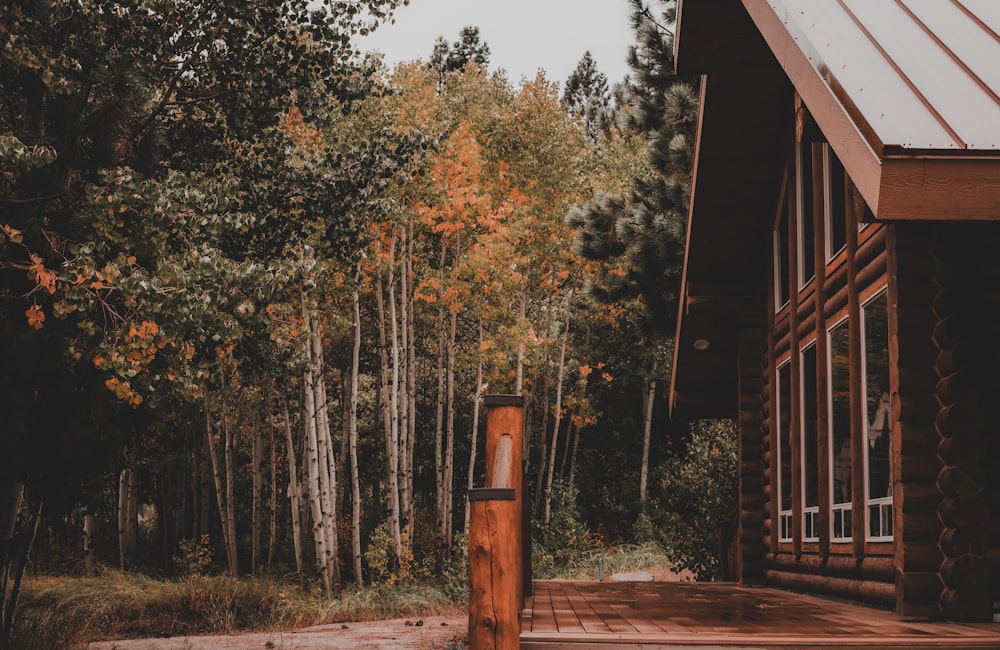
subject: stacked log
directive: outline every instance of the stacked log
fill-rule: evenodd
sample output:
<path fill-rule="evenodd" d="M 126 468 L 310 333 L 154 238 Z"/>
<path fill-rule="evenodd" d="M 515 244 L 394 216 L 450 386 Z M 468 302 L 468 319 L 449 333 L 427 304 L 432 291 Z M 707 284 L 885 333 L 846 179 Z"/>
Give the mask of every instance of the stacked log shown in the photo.
<path fill-rule="evenodd" d="M 939 573 L 943 557 L 939 545 L 942 527 L 938 509 L 942 497 L 937 482 L 942 465 L 936 454 L 942 439 L 934 424 L 939 408 L 932 398 L 939 377 L 934 368 L 935 359 L 940 357 L 938 348 L 931 336 L 940 320 L 933 312 L 934 297 L 940 290 L 934 283 L 937 264 L 930 254 L 934 233 L 928 225 L 900 224 L 886 227 L 889 277 L 890 331 L 890 372 L 894 374 L 896 393 L 891 397 L 894 488 L 895 586 L 897 614 L 907 618 L 939 618 L 942 614 L 942 583 Z"/>
<path fill-rule="evenodd" d="M 992 608 L 988 591 L 989 567 L 986 555 L 989 548 L 988 521 L 989 508 L 984 496 L 985 481 L 982 469 L 982 435 L 985 422 L 980 391 L 981 382 L 975 358 L 969 354 L 980 339 L 970 308 L 969 282 L 973 279 L 955 242 L 939 238 L 934 251 L 938 263 L 934 278 L 937 293 L 931 306 L 937 321 L 933 331 L 933 339 L 940 351 L 934 367 L 939 378 L 934 392 L 940 407 L 934 425 L 941 438 L 937 455 L 943 466 L 936 482 L 943 497 L 937 509 L 944 528 L 938 541 L 943 557 L 938 574 L 944 586 L 939 602 L 945 616 L 954 620 L 973 621 L 989 620 Z"/>
<path fill-rule="evenodd" d="M 739 528 L 737 536 L 737 580 L 744 585 L 758 585 L 763 582 L 765 546 L 765 524 L 768 519 L 764 489 L 766 479 L 763 460 L 765 432 L 762 414 L 764 384 L 763 379 L 764 339 L 760 328 L 752 329 L 741 329 L 739 333 L 739 431 L 738 470 Z"/>

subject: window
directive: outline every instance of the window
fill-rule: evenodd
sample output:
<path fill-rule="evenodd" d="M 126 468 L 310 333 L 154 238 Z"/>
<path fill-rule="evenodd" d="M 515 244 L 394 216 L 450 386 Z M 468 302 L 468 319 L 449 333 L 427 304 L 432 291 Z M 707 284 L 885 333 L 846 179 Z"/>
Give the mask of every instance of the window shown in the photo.
<path fill-rule="evenodd" d="M 775 229 L 773 234 L 775 305 L 775 312 L 779 311 L 789 302 L 789 283 L 790 271 L 788 250 L 789 240 L 789 222 L 787 194 L 783 185 L 779 198 L 779 209 L 776 219 Z"/>
<path fill-rule="evenodd" d="M 828 332 L 829 366 L 829 424 L 831 473 L 831 539 L 835 542 L 852 541 L 852 503 L 850 379 L 849 323 L 845 318 L 833 326 Z"/>
<path fill-rule="evenodd" d="M 865 452 L 867 507 L 867 534 L 870 541 L 890 541 L 893 535 L 890 447 L 890 413 L 887 296 L 884 291 L 862 306 L 863 328 L 863 356 L 864 370 Z"/>
<path fill-rule="evenodd" d="M 826 259 L 830 262 L 846 245 L 847 228 L 846 221 L 846 195 L 845 172 L 842 164 L 828 144 L 823 144 L 824 171 L 825 217 L 824 221 L 826 233 Z"/>
<path fill-rule="evenodd" d="M 803 287 L 815 277 L 815 257 L 813 207 L 813 176 L 812 143 L 802 142 L 797 148 L 797 210 L 798 252 L 799 250 L 798 268 L 799 286 Z"/>
<path fill-rule="evenodd" d="M 776 456 L 778 460 L 779 530 L 779 541 L 791 541 L 793 533 L 792 522 L 792 460 L 790 427 L 791 423 L 791 381 L 790 364 L 786 361 L 777 371 L 777 435 L 778 447 Z"/>
<path fill-rule="evenodd" d="M 801 463 L 802 491 L 804 520 L 803 541 L 817 541 L 819 537 L 818 461 L 817 400 L 817 350 L 815 340 L 801 352 L 801 437 L 800 435 L 802 452 Z"/>

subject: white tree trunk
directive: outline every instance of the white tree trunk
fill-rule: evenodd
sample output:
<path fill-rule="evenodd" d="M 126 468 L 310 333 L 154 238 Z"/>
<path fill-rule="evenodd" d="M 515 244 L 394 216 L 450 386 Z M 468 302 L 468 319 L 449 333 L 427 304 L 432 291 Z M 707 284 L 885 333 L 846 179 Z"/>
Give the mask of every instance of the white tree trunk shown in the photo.
<path fill-rule="evenodd" d="M 289 471 L 289 479 L 288 494 L 290 501 L 293 546 L 297 570 L 300 576 L 304 575 L 303 551 L 301 541 L 301 522 L 300 515 L 302 494 L 298 479 L 298 471 L 292 429 L 287 404 L 283 410 L 284 427 L 286 442 Z"/>
<path fill-rule="evenodd" d="M 413 224 L 410 222 L 407 240 L 407 252 L 404 262 L 410 282 L 408 317 L 408 329 L 410 333 L 410 341 L 408 346 L 407 377 L 407 401 L 409 414 L 406 452 L 409 468 L 407 481 L 410 495 L 408 510 L 410 514 L 408 526 L 409 543 L 412 547 L 415 529 L 415 522 L 413 497 L 414 493 L 413 485 L 415 469 L 416 432 L 417 378 L 416 343 L 415 315 L 413 286 L 414 282 L 413 260 L 414 256 L 414 243 Z"/>
<path fill-rule="evenodd" d="M 561 417 L 562 399 L 562 394 L 564 379 L 564 367 L 570 328 L 570 319 L 572 291 L 571 289 L 566 299 L 565 320 L 565 326 L 562 339 L 558 369 L 556 393 L 556 402 L 554 416 L 554 425 L 551 446 L 549 451 L 548 468 L 545 491 L 544 516 L 543 520 L 546 525 L 550 522 L 551 508 L 551 492 L 554 473 Z"/>
<path fill-rule="evenodd" d="M 358 409 L 361 333 L 360 294 L 356 285 L 353 294 L 353 339 L 350 382 L 348 421 L 348 431 L 351 474 L 352 516 L 352 553 L 355 582 L 358 587 L 363 586 L 360 513 L 361 513 L 361 500 L 358 461 Z"/>
<path fill-rule="evenodd" d="M 457 314 L 452 312 L 449 327 L 449 341 L 446 374 L 447 392 L 446 437 L 444 469 L 444 486 L 445 490 L 444 517 L 445 526 L 443 532 L 447 550 L 446 557 L 450 557 L 450 550 L 453 539 L 454 479 L 455 416 L 455 359 L 457 331 Z"/>
<path fill-rule="evenodd" d="M 410 451 L 412 447 L 410 415 L 410 370 L 409 366 L 412 346 L 410 326 L 410 266 L 407 262 L 409 250 L 407 231 L 401 227 L 400 234 L 402 240 L 400 244 L 400 283 L 399 316 L 400 350 L 399 359 L 400 371 L 400 383 L 398 387 L 399 403 L 400 439 L 399 445 L 401 484 L 401 521 L 405 522 L 402 532 L 402 547 L 408 551 L 412 548 L 413 518 L 413 470 Z"/>
<path fill-rule="evenodd" d="M 333 584 L 339 583 L 339 569 L 337 559 L 337 549 L 336 512 L 334 506 L 336 502 L 336 462 L 329 419 L 328 397 L 324 375 L 324 362 L 320 323 L 318 317 L 311 318 L 312 326 L 312 343 L 314 402 L 316 409 L 316 431 L 320 463 L 319 467 L 320 485 L 320 501 L 322 510 L 324 533 L 326 543 L 324 560 L 326 572 Z"/>
<path fill-rule="evenodd" d="M 315 378 L 311 362 L 304 373 L 303 396 L 304 458 L 308 480 L 307 491 L 311 525 L 314 543 L 316 570 L 321 581 L 324 592 L 328 592 L 332 589 L 331 577 L 328 573 L 326 559 L 328 555 L 321 496 L 321 466 L 325 459 L 325 453 L 320 453 L 317 429 L 317 410 L 315 402 Z M 311 333 L 311 323 L 303 295 L 303 308 L 304 330 Z M 309 343 L 311 349 L 311 337 Z"/>
<path fill-rule="evenodd" d="M 477 365 L 476 386 L 476 391 L 473 397 L 473 406 L 472 427 L 470 445 L 470 455 L 467 476 L 467 487 L 463 533 L 467 536 L 469 531 L 470 513 L 471 509 L 468 499 L 468 492 L 474 488 L 474 473 L 477 454 L 479 420 L 480 406 L 484 391 L 483 380 L 483 362 L 481 352 Z M 483 339 L 483 327 L 482 318 L 480 318 L 478 330 L 479 336 L 479 348 L 482 349 Z"/>
<path fill-rule="evenodd" d="M 449 543 L 446 536 L 445 507 L 446 498 L 444 464 L 444 420 L 446 395 L 445 362 L 447 351 L 447 333 L 443 295 L 438 298 L 438 346 L 436 358 L 437 388 L 435 431 L 435 485 L 437 528 L 438 562 L 443 563 L 448 553 Z M 439 285 L 443 288 L 447 246 L 442 241 L 438 277 Z"/>
<path fill-rule="evenodd" d="M 387 285 L 388 301 L 385 296 L 380 277 L 377 283 L 377 291 L 376 295 L 378 312 L 380 348 L 380 373 L 387 469 L 387 491 L 385 496 L 389 510 L 389 528 L 393 540 L 394 566 L 399 567 L 402 555 L 399 488 L 399 468 L 398 369 L 398 324 L 396 319 L 395 298 L 395 279 L 394 264 L 390 264 Z M 390 249 L 390 259 L 395 260 L 396 239 L 394 234 Z"/>

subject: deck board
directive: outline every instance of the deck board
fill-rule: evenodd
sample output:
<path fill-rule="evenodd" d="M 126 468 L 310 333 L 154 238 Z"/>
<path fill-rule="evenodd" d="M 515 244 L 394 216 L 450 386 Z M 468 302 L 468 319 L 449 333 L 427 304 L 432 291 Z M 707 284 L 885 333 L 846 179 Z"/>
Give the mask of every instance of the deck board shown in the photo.
<path fill-rule="evenodd" d="M 767 648 L 840 650 L 864 648 L 948 648 L 952 650 L 1000 649 L 1000 624 L 970 624 L 904 620 L 889 612 L 840 601 L 767 588 L 746 588 L 730 583 L 536 581 L 532 598 L 525 615 L 520 647 L 525 650 L 634 650 Z"/>

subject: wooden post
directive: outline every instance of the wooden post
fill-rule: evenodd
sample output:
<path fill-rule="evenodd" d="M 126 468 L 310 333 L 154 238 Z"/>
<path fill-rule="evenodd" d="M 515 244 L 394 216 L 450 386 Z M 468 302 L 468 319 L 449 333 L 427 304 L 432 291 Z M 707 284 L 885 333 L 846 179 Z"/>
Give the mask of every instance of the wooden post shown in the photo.
<path fill-rule="evenodd" d="M 487 409 L 485 488 L 469 490 L 470 523 L 468 540 L 470 576 L 469 650 L 515 650 L 519 647 L 520 619 L 524 590 L 522 563 L 523 540 L 522 523 L 523 482 L 522 459 L 523 397 L 509 395 L 490 395 L 483 398 Z"/>

